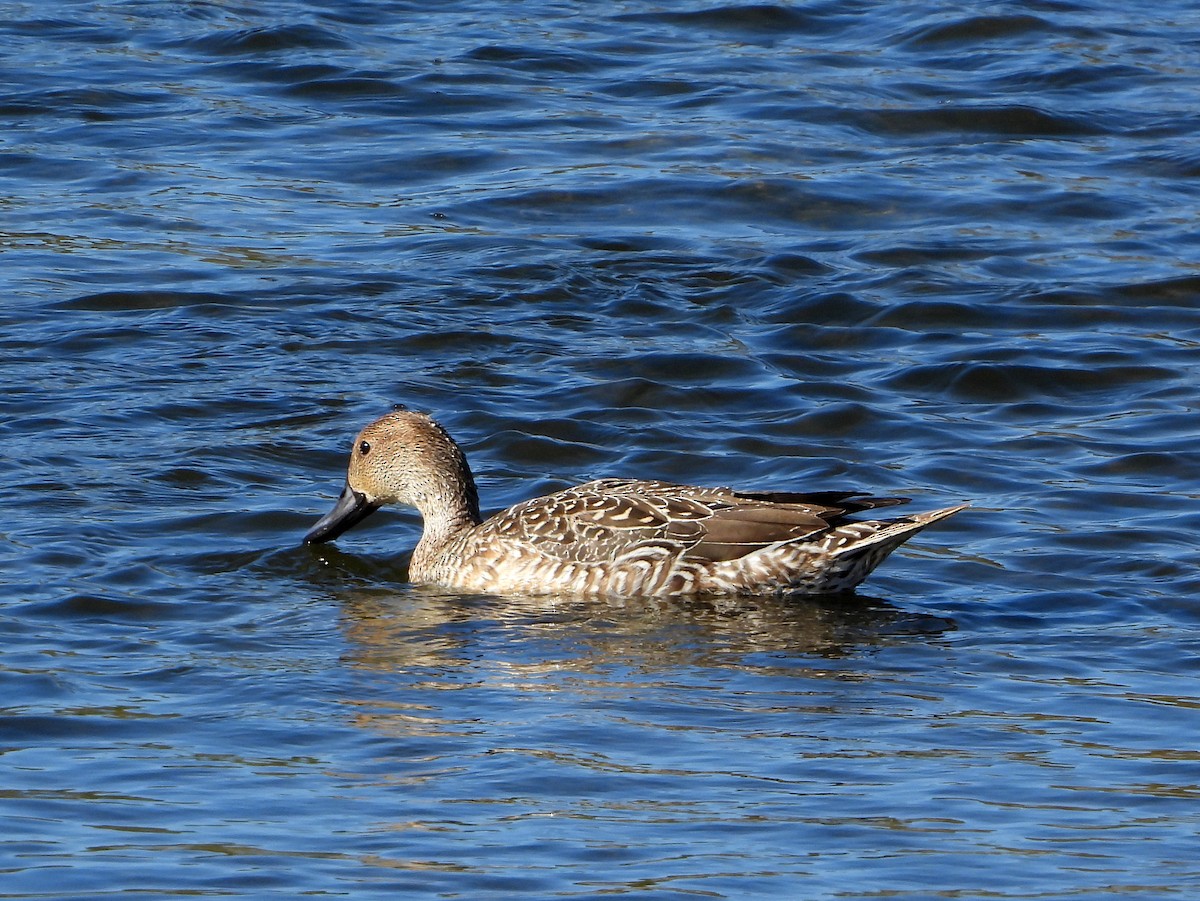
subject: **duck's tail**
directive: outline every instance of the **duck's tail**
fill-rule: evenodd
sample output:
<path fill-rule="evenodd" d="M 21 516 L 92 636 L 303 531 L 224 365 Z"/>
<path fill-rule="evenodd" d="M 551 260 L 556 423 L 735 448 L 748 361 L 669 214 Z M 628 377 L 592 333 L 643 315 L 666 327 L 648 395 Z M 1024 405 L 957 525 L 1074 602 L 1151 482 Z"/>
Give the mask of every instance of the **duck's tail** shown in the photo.
<path fill-rule="evenodd" d="M 822 570 L 819 593 L 832 593 L 849 591 L 859 584 L 897 548 L 926 527 L 965 509 L 969 504 L 883 521 L 869 521 L 845 524 L 832 530 L 830 534 L 846 535 L 849 540 L 829 550 L 829 565 Z"/>
<path fill-rule="evenodd" d="M 957 506 L 888 520 L 847 522 L 829 529 L 814 540 L 799 539 L 766 547 L 738 560 L 717 565 L 725 571 L 712 574 L 732 591 L 771 591 L 781 594 L 833 594 L 851 591 L 859 584 L 898 547 L 925 527 L 959 512 L 970 505 Z"/>

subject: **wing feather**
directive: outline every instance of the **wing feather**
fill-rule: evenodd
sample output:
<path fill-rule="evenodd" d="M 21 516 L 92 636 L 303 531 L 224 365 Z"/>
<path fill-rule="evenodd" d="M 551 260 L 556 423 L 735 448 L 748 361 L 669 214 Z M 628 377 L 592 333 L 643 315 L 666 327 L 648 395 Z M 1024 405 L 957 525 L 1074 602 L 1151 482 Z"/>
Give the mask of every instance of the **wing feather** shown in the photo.
<path fill-rule="evenodd" d="M 776 543 L 818 538 L 856 512 L 907 502 L 902 498 L 878 498 L 855 492 L 738 492 L 725 487 L 707 488 L 652 481 L 602 479 L 519 504 L 485 522 L 480 528 L 502 534 L 506 539 L 526 541 L 537 546 L 539 553 L 571 562 L 602 562 L 629 553 L 649 542 L 676 548 L 677 557 L 700 563 L 735 560 Z"/>

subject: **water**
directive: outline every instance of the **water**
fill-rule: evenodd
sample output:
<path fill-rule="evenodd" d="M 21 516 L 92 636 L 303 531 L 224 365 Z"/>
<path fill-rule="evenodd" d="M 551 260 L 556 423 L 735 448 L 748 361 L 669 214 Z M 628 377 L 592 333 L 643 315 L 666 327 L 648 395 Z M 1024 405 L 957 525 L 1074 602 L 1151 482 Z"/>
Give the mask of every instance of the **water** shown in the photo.
<path fill-rule="evenodd" d="M 0 898 L 343 896 L 457 898 L 1164 898 L 1197 894 L 1200 811 L 1197 454 L 1200 15 L 1191 4 L 997 3 L 978 13 L 954 4 L 764 4 L 277 2 L 6 3 L 0 26 L 0 437 L 0 630 Z M 632 475 L 751 487 L 847 487 L 911 495 L 920 509 L 972 500 L 974 507 L 906 545 L 851 600 L 595 602 L 460 596 L 404 581 L 415 516 L 378 514 L 332 547 L 300 548 L 299 538 L 336 495 L 353 431 L 396 401 L 433 411 L 469 451 L 489 509 L 590 477 Z"/>

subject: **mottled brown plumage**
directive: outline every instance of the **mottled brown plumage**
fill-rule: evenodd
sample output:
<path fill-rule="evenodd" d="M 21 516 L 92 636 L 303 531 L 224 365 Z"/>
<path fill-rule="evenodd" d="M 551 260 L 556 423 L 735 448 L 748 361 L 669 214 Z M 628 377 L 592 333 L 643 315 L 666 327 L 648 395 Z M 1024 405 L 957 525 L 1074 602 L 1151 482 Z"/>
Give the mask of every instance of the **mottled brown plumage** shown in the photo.
<path fill-rule="evenodd" d="M 560 592 L 585 595 L 644 596 L 648 595 L 828 593 L 852 590 L 893 550 L 923 527 L 961 510 L 962 506 L 880 521 L 852 521 L 850 514 L 905 503 L 905 498 L 875 498 L 852 492 L 760 493 L 625 479 L 602 479 L 518 504 L 482 521 L 477 493 L 466 457 L 444 429 L 424 414 L 400 409 L 371 423 L 355 438 L 345 488 L 335 508 L 306 535 L 306 544 L 330 540 L 385 503 L 417 507 L 425 528 L 410 563 L 411 580 L 483 592 Z"/>

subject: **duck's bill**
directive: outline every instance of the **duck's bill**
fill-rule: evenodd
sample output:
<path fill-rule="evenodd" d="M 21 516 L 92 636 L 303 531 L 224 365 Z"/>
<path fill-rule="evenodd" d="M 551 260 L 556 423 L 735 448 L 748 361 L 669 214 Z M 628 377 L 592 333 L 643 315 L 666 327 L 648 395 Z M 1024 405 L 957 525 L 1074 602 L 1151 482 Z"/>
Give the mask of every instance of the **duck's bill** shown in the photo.
<path fill-rule="evenodd" d="M 304 544 L 316 544 L 334 539 L 364 519 L 376 510 L 379 505 L 369 502 L 364 494 L 354 491 L 348 482 L 332 510 L 320 519 L 304 537 Z"/>

